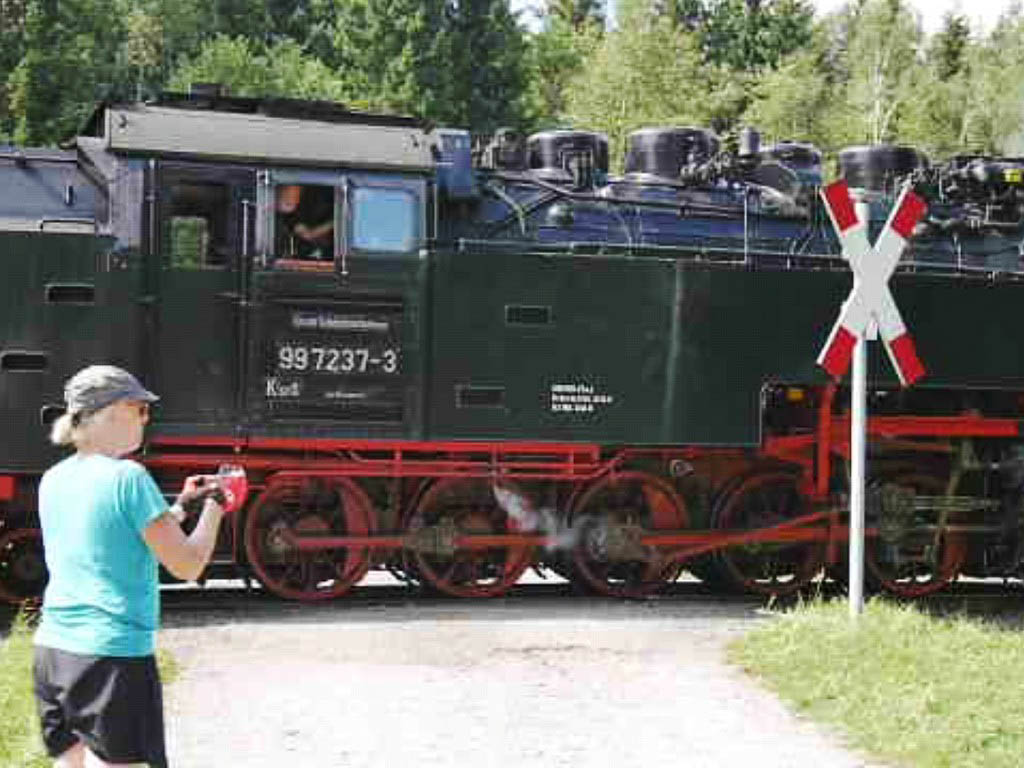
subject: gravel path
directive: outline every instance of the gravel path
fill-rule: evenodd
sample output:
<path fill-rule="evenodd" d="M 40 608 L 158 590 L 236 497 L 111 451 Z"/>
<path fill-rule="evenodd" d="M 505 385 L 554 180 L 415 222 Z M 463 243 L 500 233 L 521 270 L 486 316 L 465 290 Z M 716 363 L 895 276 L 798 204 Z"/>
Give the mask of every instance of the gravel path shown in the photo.
<path fill-rule="evenodd" d="M 323 766 L 461 768 L 651 767 L 659 765 L 778 768 L 843 768 L 867 765 L 817 728 L 789 713 L 777 700 L 723 661 L 725 644 L 763 618 L 751 603 L 721 603 L 690 598 L 641 604 L 540 597 L 481 603 L 391 601 L 301 607 L 265 602 L 227 609 L 167 609 L 160 643 L 180 662 L 181 676 L 167 691 L 169 751 L 174 768 L 201 768 L 225 764 L 250 768 Z"/>

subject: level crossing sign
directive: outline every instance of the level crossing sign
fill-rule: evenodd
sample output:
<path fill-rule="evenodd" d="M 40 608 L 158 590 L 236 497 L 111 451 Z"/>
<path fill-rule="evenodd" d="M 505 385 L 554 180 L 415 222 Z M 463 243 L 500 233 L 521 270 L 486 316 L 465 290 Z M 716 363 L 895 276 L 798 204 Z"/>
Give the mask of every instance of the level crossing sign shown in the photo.
<path fill-rule="evenodd" d="M 889 289 L 888 282 L 917 223 L 925 213 L 926 205 L 906 184 L 874 246 L 869 243 L 867 215 L 861 219 L 845 181 L 838 181 L 821 190 L 824 202 L 838 234 L 843 253 L 854 274 L 853 289 L 841 308 L 839 316 L 816 362 L 834 377 L 840 378 L 854 361 L 851 382 L 849 536 L 849 602 L 851 618 L 856 618 L 863 610 L 863 578 L 865 523 L 867 412 L 867 365 L 866 342 L 880 334 L 902 385 L 910 386 L 924 375 L 925 370 Z"/>
<path fill-rule="evenodd" d="M 838 181 L 822 189 L 825 206 L 838 234 L 844 256 L 849 263 L 854 274 L 854 286 L 816 362 L 835 378 L 841 378 L 849 367 L 855 345 L 860 338 L 873 338 L 875 327 L 879 331 L 902 386 L 910 386 L 924 375 L 925 370 L 888 287 L 888 281 L 917 223 L 926 211 L 926 204 L 906 185 L 897 201 L 884 228 L 872 247 L 868 238 L 868 222 L 861 221 L 845 181 Z"/>

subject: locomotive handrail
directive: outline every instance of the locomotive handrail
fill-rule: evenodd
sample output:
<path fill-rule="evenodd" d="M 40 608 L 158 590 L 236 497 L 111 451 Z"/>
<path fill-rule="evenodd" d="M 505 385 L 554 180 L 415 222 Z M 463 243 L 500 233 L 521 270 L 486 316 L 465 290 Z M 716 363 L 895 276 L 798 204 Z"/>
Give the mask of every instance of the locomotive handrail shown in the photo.
<path fill-rule="evenodd" d="M 546 181 L 532 177 L 518 177 L 507 174 L 495 173 L 494 177 L 504 180 L 532 184 L 549 191 L 557 196 L 575 200 L 623 205 L 641 205 L 645 207 L 658 208 L 675 211 L 682 209 L 703 214 L 719 213 L 729 218 L 739 218 L 738 211 L 732 208 L 704 203 L 682 202 L 684 203 L 646 199 L 617 197 L 609 195 L 600 195 L 593 193 L 568 190 Z"/>
<path fill-rule="evenodd" d="M 493 193 L 497 196 L 504 202 L 512 208 L 519 221 L 521 233 L 525 236 L 527 232 L 524 209 L 509 195 L 495 186 L 488 183 L 484 187 Z"/>
<path fill-rule="evenodd" d="M 771 260 L 784 260 L 789 268 L 795 265 L 816 270 L 849 271 L 849 265 L 839 254 L 815 253 L 796 253 L 752 248 L 747 262 L 733 249 L 722 247 L 667 245 L 655 243 L 599 243 L 576 241 L 548 242 L 460 238 L 449 243 L 438 241 L 437 247 L 451 246 L 459 252 L 465 252 L 471 248 L 490 252 L 513 251 L 521 255 L 537 255 L 553 258 L 564 257 L 596 259 L 649 253 L 653 259 L 673 262 L 682 259 L 727 267 L 748 268 L 761 262 Z M 1024 271 L 994 270 L 990 267 L 980 267 L 911 260 L 898 263 L 894 271 L 898 274 L 925 272 L 941 277 L 1017 281 L 1024 279 Z M 587 248 L 601 250 L 587 254 Z"/>
<path fill-rule="evenodd" d="M 849 268 L 840 256 L 831 254 L 793 254 L 789 252 L 760 249 L 750 250 L 751 259 L 746 262 L 734 249 L 701 245 L 666 245 L 655 243 L 596 243 L 589 241 L 572 241 L 550 242 L 459 238 L 449 243 L 438 242 L 439 249 L 449 245 L 459 252 L 465 252 L 471 248 L 492 252 L 513 251 L 520 255 L 533 255 L 549 257 L 577 257 L 604 258 L 650 253 L 652 259 L 673 262 L 681 258 L 703 263 L 744 268 L 749 267 L 759 259 L 771 259 L 784 260 L 788 263 L 814 264 L 816 269 L 828 268 L 843 271 Z M 595 252 L 586 253 L 587 248 Z"/>
<path fill-rule="evenodd" d="M 93 218 L 77 217 L 43 217 L 38 220 L 38 230 L 43 232 L 48 224 L 69 224 L 86 225 L 91 227 L 94 234 L 99 232 L 99 222 Z"/>

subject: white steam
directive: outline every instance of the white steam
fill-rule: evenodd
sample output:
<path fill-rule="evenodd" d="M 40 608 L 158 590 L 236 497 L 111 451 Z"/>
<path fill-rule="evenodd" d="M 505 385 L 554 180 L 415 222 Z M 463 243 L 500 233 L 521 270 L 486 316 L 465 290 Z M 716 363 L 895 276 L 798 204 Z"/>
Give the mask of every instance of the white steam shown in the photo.
<path fill-rule="evenodd" d="M 576 535 L 572 528 L 567 526 L 554 509 L 549 507 L 536 509 L 529 497 L 513 489 L 495 484 L 493 490 L 495 500 L 508 516 L 516 521 L 523 532 L 540 532 L 546 535 L 548 540 L 544 548 L 549 551 L 572 548 L 575 543 Z"/>

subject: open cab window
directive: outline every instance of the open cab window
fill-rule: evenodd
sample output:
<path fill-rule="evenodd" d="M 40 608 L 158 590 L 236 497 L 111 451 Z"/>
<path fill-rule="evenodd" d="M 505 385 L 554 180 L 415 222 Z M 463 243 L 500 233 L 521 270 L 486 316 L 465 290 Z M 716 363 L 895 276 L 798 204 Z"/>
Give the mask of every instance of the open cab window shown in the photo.
<path fill-rule="evenodd" d="M 335 249 L 336 190 L 334 186 L 318 184 L 279 184 L 274 189 L 275 256 L 286 261 L 332 262 Z"/>

